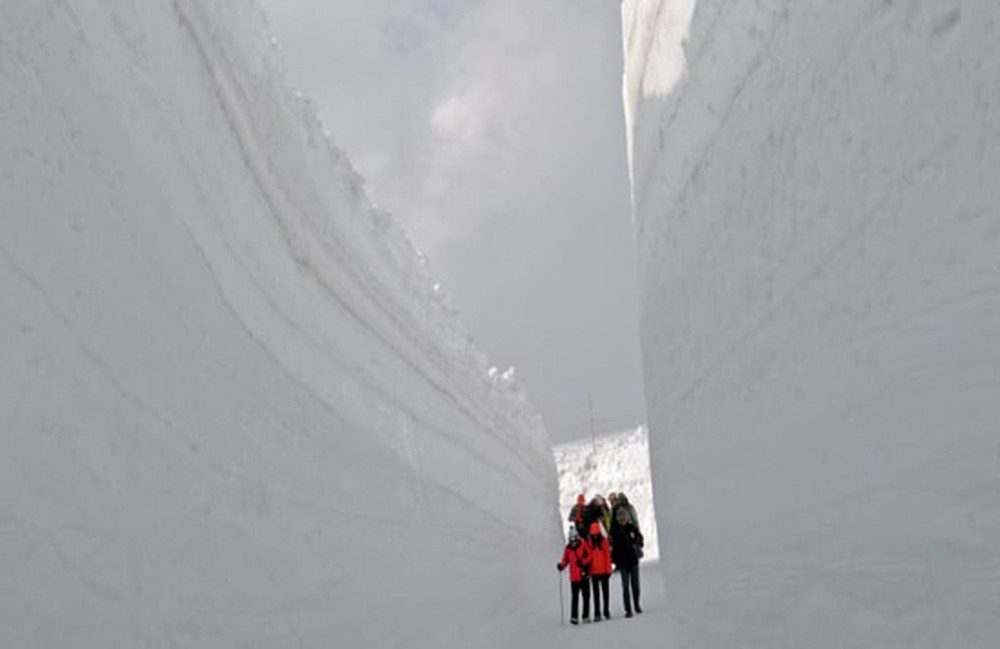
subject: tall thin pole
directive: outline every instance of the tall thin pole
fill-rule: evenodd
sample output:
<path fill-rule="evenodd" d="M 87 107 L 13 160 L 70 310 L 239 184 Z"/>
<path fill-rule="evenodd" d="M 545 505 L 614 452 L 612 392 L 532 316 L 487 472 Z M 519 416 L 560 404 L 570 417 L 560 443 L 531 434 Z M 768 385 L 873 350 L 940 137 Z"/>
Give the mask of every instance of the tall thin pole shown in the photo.
<path fill-rule="evenodd" d="M 594 425 L 593 407 L 592 396 L 590 392 L 588 392 L 588 405 L 589 415 L 590 429 L 592 441 L 592 449 L 594 454 L 596 455 L 596 443 Z"/>
<path fill-rule="evenodd" d="M 563 592 L 563 586 L 562 573 L 561 570 L 558 574 L 559 579 L 560 597 L 560 614 L 561 626 L 565 626 L 565 608 Z"/>

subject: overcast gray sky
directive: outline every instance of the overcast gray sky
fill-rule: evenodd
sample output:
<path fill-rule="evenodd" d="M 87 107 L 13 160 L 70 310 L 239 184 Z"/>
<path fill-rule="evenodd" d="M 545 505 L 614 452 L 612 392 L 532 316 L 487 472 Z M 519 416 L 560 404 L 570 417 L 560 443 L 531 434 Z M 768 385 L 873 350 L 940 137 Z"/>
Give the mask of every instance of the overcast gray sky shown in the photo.
<path fill-rule="evenodd" d="M 326 128 L 367 180 L 369 198 L 395 216 L 430 261 L 430 272 L 439 279 L 475 339 L 496 366 L 512 366 L 557 443 L 589 435 L 587 396 L 592 393 L 598 434 L 645 421 L 638 347 L 635 274 L 621 92 L 622 56 L 619 1 L 608 0 L 262 0 L 288 66 L 289 82 L 315 101 Z"/>

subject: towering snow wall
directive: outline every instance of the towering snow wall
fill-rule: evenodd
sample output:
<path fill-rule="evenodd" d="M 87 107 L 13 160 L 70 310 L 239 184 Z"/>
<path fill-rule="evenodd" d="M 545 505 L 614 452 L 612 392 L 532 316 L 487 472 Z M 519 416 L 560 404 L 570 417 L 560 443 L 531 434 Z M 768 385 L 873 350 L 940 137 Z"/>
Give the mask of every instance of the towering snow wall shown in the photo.
<path fill-rule="evenodd" d="M 286 90 L 260 15 L 244 0 L 110 0 L 99 3 L 16 0 L 0 6 L 0 447 L 0 645 L 6 647 L 505 646 L 510 620 L 542 615 L 529 596 L 554 589 L 552 562 L 560 546 L 555 469 L 545 432 L 514 382 L 491 372 L 433 289 L 418 256 L 385 215 L 371 206 L 347 160 L 329 143 L 308 105 Z"/>
<path fill-rule="evenodd" d="M 635 223 L 639 254 L 642 341 L 662 568 L 677 647 L 893 647 L 994 646 L 1000 637 L 1000 231 L 1000 5 L 993 0 L 936 0 L 840 2 L 813 0 L 626 0 L 623 6 L 626 54 L 625 96 L 630 125 Z"/>

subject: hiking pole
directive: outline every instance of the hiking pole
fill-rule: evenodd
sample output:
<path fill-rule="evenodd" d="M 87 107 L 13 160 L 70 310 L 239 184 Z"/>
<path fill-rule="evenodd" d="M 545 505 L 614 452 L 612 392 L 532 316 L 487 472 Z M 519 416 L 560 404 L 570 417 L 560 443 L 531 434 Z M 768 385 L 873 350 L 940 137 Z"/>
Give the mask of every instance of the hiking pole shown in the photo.
<path fill-rule="evenodd" d="M 561 626 L 565 626 L 565 609 L 563 593 L 563 588 L 562 573 L 561 570 L 558 574 L 559 580 L 560 604 L 560 614 Z"/>

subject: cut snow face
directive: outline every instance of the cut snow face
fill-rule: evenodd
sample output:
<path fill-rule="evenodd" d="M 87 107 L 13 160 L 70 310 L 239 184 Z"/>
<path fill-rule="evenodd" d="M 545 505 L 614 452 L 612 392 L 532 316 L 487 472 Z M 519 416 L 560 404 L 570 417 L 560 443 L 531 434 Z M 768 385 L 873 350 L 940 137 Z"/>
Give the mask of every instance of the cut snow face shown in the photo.
<path fill-rule="evenodd" d="M 645 538 L 645 560 L 657 559 L 659 555 L 658 532 L 653 501 L 649 456 L 647 427 L 641 426 L 631 430 L 597 437 L 556 446 L 553 451 L 559 480 L 560 514 L 565 535 L 569 525 L 567 517 L 580 494 L 584 494 L 588 503 L 597 494 L 606 499 L 611 492 L 624 492 L 637 513 L 641 530 Z"/>
<path fill-rule="evenodd" d="M 870 2 L 698 0 L 691 20 L 686 72 L 668 96 L 638 94 L 631 129 L 642 348 L 652 467 L 659 513 L 671 526 L 659 562 L 670 595 L 672 647 L 995 647 L 1000 639 L 1000 100 L 1000 3 L 995 0 L 926 0 Z M 628 87 L 644 86 L 651 67 L 641 47 L 626 57 Z M 638 12 L 631 34 L 670 29 L 651 13 Z M 638 0 L 643 7 L 679 5 L 683 0 Z"/>
<path fill-rule="evenodd" d="M 684 48 L 696 4 L 696 0 L 623 0 L 621 8 L 623 32 L 623 46 L 625 59 L 628 63 L 623 76 L 623 94 L 630 179 L 634 179 L 632 164 L 634 144 L 633 139 L 637 108 L 641 100 L 648 98 L 662 98 L 669 94 L 685 72 L 686 60 Z"/>
<path fill-rule="evenodd" d="M 524 646 L 524 627 L 557 625 L 554 563 L 561 545 L 555 513 L 556 477 L 547 434 L 511 373 L 489 375 L 487 362 L 434 288 L 417 253 L 387 215 L 373 207 L 344 153 L 331 145 L 308 103 L 284 88 L 279 60 L 253 2 L 242 0 L 71 2 L 0 2 L 0 461 L 0 646 L 367 647 Z"/>

